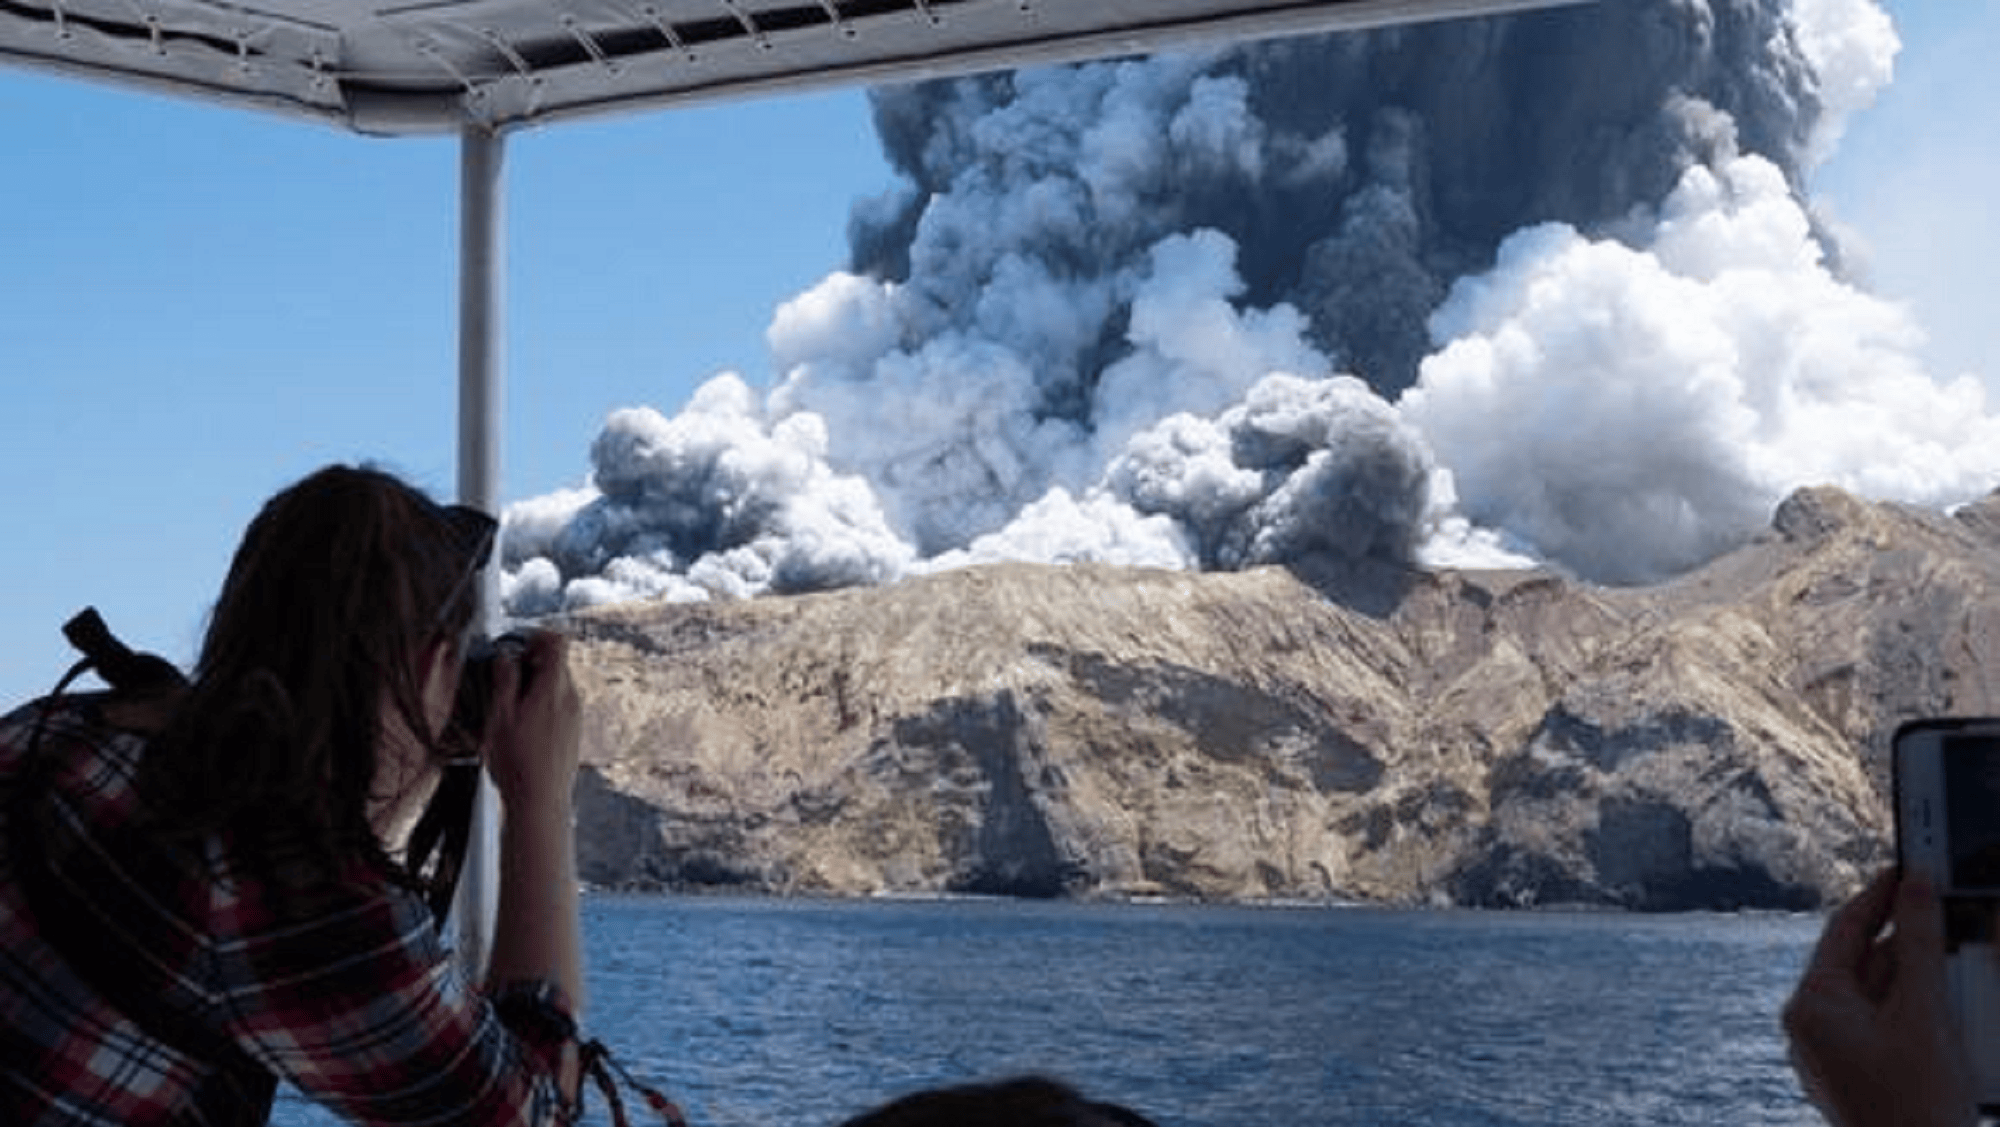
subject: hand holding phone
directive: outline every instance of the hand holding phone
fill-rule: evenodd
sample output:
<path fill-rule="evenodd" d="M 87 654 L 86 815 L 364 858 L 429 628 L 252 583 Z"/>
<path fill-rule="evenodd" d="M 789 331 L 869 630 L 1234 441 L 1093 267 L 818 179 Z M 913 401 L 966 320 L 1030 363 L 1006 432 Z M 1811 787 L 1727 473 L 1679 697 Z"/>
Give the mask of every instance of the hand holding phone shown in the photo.
<path fill-rule="evenodd" d="M 1950 1009 L 1944 968 L 1942 919 L 1935 891 L 1921 877 L 1903 877 L 1894 869 L 1883 871 L 1869 886 L 1830 917 L 1809 964 L 1783 1015 L 1795 1069 L 1809 1098 L 1836 1127 L 1908 1127 L 1915 1124 L 1969 1126 L 1977 1122 L 1972 1078 Z"/>
<path fill-rule="evenodd" d="M 2000 1114 L 2000 944 L 1996 944 L 1996 920 L 2000 920 L 2000 718 L 1918 720 L 1897 730 L 1892 746 L 1899 862 L 1906 876 L 1920 878 L 1936 892 L 1941 917 L 1938 942 L 1943 954 L 1943 985 L 1950 1019 L 1956 1027 L 1980 1107 L 1989 1114 Z"/>

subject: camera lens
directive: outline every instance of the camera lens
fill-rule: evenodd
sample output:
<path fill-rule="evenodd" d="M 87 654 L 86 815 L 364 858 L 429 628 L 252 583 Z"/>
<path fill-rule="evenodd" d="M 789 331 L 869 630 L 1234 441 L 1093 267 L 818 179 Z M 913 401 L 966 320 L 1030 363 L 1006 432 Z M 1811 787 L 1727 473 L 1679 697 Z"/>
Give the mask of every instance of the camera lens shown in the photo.
<path fill-rule="evenodd" d="M 492 708 L 496 665 L 502 655 L 517 661 L 527 648 L 527 638 L 511 632 L 495 638 L 478 637 L 470 645 L 462 667 L 458 692 L 453 709 L 452 726 L 462 738 L 470 740 L 475 746 L 483 738 Z"/>

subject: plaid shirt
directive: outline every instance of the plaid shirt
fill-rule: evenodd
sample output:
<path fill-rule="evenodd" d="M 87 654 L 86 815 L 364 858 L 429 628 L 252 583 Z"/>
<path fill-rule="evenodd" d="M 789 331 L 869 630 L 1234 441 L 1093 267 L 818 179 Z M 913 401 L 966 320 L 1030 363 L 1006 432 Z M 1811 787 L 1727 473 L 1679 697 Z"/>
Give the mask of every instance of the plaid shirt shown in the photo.
<path fill-rule="evenodd" d="M 546 986 L 492 1000 L 466 986 L 419 897 L 358 862 L 337 879 L 304 886 L 272 880 L 283 858 L 233 856 L 227 838 L 211 838 L 204 849 L 179 849 L 149 839 L 137 828 L 134 777 L 144 738 L 108 729 L 87 699 L 67 698 L 50 714 L 38 755 L 54 773 L 49 785 L 29 793 L 25 757 L 40 707 L 32 704 L 0 720 L 0 831 L 37 847 L 36 863 L 60 893 L 63 915 L 82 914 L 89 961 L 66 962 L 30 915 L 22 884 L 23 863 L 0 836 L 0 1122 L 17 1127 L 44 1124 L 229 1124 L 261 1120 L 275 1075 L 348 1119 L 367 1124 L 551 1124 L 564 1113 L 554 1079 L 570 1029 L 565 1003 Z M 156 998 L 175 1020 L 247 1055 L 250 1079 L 157 1038 L 162 1023 L 119 1010 L 100 990 L 108 974 L 146 994 L 109 989 L 111 995 Z"/>

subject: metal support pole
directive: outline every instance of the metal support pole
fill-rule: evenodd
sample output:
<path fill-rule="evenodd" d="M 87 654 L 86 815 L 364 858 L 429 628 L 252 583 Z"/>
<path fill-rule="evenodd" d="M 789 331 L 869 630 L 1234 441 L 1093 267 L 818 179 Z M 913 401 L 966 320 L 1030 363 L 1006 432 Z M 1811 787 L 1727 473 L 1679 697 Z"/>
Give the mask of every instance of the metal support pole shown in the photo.
<path fill-rule="evenodd" d="M 504 141 L 500 133 L 469 126 L 461 132 L 458 493 L 461 502 L 498 514 L 504 363 Z M 482 981 L 490 954 L 498 901 L 499 803 L 490 779 L 482 775 L 466 857 L 451 915 L 456 927 L 459 957 L 471 982 Z M 498 551 L 483 577 L 476 627 L 490 633 L 499 620 Z"/>
<path fill-rule="evenodd" d="M 461 222 L 458 488 L 461 502 L 493 512 L 499 503 L 500 435 L 502 400 L 504 301 L 504 140 L 499 134 L 475 127 L 466 129 L 461 136 Z"/>

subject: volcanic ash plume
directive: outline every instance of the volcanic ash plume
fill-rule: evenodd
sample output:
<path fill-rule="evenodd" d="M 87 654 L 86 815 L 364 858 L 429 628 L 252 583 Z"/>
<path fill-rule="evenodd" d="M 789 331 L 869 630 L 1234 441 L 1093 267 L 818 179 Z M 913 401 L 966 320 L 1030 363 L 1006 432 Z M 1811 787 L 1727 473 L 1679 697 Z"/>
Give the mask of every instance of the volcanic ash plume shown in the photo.
<path fill-rule="evenodd" d="M 768 335 L 777 379 L 760 395 L 735 375 L 718 376 L 672 419 L 645 408 L 614 412 L 593 449 L 590 486 L 521 504 L 509 513 L 507 599 L 517 615 L 640 596 L 683 598 L 815 590 L 990 559 L 1094 560 L 1173 567 L 1235 568 L 1329 554 L 1454 565 L 1546 562 L 1604 582 L 1647 582 L 1695 565 L 1753 535 L 1790 488 L 1829 482 L 1872 496 L 1941 505 L 1980 494 L 2000 479 L 2000 436 L 1975 382 L 1934 382 L 1914 360 L 1920 333 L 1903 312 L 1848 285 L 1802 197 L 1807 172 L 1888 78 L 1896 37 L 1870 0 L 1635 0 L 1522 15 L 996 75 L 875 91 L 876 123 L 899 185 L 853 210 L 850 266 L 778 309 Z"/>

